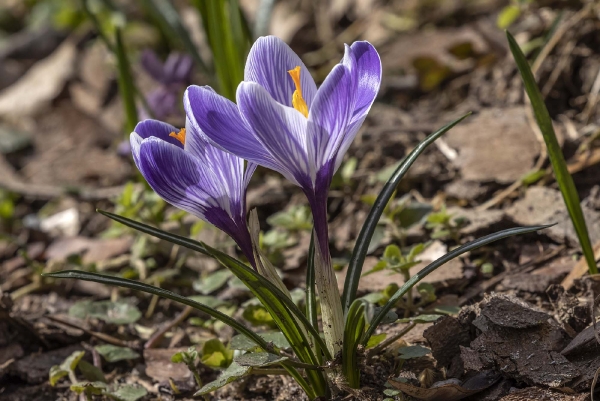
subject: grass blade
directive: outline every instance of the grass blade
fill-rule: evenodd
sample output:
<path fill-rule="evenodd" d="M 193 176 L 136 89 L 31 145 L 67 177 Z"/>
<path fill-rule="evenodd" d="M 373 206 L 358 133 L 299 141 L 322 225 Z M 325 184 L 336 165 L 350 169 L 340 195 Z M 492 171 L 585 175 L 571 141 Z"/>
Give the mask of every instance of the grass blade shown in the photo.
<path fill-rule="evenodd" d="M 371 210 L 362 227 L 356 242 L 349 264 L 344 286 L 344 291 L 342 297 L 342 305 L 345 313 L 355 299 L 359 281 L 361 277 L 362 269 L 371 239 L 381 216 L 389 200 L 395 192 L 397 185 L 420 154 L 433 142 L 472 113 L 468 113 L 431 134 L 416 147 L 403 161 L 395 171 L 383 188 L 379 194 Z"/>
<path fill-rule="evenodd" d="M 131 289 L 144 292 L 166 298 L 187 305 L 203 312 L 231 327 L 240 333 L 245 335 L 259 346 L 265 350 L 270 350 L 273 348 L 263 338 L 234 319 L 216 310 L 201 303 L 197 302 L 168 290 L 153 286 L 133 280 L 95 273 L 73 270 L 66 270 L 52 273 L 43 273 L 42 276 L 56 278 L 78 279 L 86 281 L 92 281 L 107 285 L 112 285 Z"/>
<path fill-rule="evenodd" d="M 572 177 L 569 172 L 560 146 L 556 137 L 550 116 L 541 93 L 536 83 L 530 67 L 522 51 L 512 35 L 507 31 L 508 42 L 522 79 L 538 125 L 543 136 L 554 173 L 565 203 L 579 240 L 590 274 L 597 274 L 598 271 L 584 216 L 580 204 L 579 196 Z"/>
<path fill-rule="evenodd" d="M 219 84 L 220 93 L 231 100 L 235 101 L 236 90 L 238 85 L 243 79 L 245 58 L 250 45 L 250 38 L 247 32 L 237 0 L 195 0 L 194 3 L 200 13 L 207 39 L 213 55 L 215 71 Z"/>
<path fill-rule="evenodd" d="M 125 48 L 124 47 L 120 28 L 116 28 L 115 35 L 115 53 L 117 57 L 118 67 L 118 85 L 124 108 L 126 120 L 126 124 L 125 128 L 127 133 L 133 132 L 138 121 L 137 110 L 135 102 L 135 95 L 136 91 L 130 65 Z"/>
<path fill-rule="evenodd" d="M 379 311 L 372 321 L 362 341 L 362 345 L 366 345 L 369 339 L 385 316 L 394 306 L 401 297 L 405 294 L 416 284 L 429 274 L 445 263 L 457 257 L 462 254 L 507 237 L 533 232 L 552 226 L 553 225 L 544 225 L 541 226 L 517 227 L 493 233 L 463 245 L 444 255 L 428 265 L 408 280 L 388 301 Z"/>

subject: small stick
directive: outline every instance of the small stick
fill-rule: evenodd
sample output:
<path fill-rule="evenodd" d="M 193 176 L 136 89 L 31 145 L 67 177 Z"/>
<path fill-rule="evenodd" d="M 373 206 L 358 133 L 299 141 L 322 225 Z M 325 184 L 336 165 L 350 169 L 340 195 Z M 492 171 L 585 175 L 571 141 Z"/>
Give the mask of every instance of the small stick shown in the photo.
<path fill-rule="evenodd" d="M 144 347 L 146 349 L 155 348 L 159 342 L 164 336 L 168 331 L 180 324 L 187 318 L 193 309 L 192 307 L 186 306 L 180 314 L 172 321 L 156 331 L 145 344 Z"/>

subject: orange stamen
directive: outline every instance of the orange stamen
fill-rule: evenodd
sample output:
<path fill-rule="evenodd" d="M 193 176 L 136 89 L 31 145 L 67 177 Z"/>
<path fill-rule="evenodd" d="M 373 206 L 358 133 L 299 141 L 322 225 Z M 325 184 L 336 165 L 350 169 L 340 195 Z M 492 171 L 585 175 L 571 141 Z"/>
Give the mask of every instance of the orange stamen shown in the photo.
<path fill-rule="evenodd" d="M 300 80 L 301 66 L 297 66 L 293 69 L 288 71 L 295 85 L 296 89 L 293 94 L 292 100 L 292 104 L 294 108 L 300 112 L 306 117 L 308 117 L 308 107 L 305 101 L 302 96 L 301 82 Z"/>
<path fill-rule="evenodd" d="M 178 133 L 172 132 L 168 135 L 171 137 L 175 137 L 174 138 L 182 143 L 182 145 L 185 145 L 186 129 L 184 128 L 182 128 Z"/>

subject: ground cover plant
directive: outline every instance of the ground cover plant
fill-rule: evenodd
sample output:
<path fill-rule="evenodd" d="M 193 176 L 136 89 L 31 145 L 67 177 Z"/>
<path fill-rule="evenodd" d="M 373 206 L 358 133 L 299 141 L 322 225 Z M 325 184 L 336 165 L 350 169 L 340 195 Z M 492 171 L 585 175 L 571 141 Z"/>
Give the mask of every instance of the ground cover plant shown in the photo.
<path fill-rule="evenodd" d="M 552 115 L 565 104 L 553 98 L 559 78 L 566 79 L 567 63 L 594 42 L 595 4 L 560 11 L 523 2 L 496 9 L 495 33 L 506 27 L 522 36 L 506 33 L 502 68 L 510 69 L 518 103 L 491 112 L 452 86 L 483 71 L 496 71 L 498 52 L 483 49 L 471 34 L 442 47 L 455 61 L 412 52 L 414 45 L 397 50 L 411 61 L 413 93 L 396 88 L 392 77 L 403 73 L 372 43 L 348 34 L 369 19 L 366 13 L 343 31 L 350 43 L 324 42 L 322 49 L 298 55 L 279 36 L 269 35 L 268 21 L 277 15 L 273 2 L 262 2 L 254 15 L 236 1 L 194 2 L 185 5 L 155 0 L 136 3 L 80 2 L 72 10 L 53 3 L 26 6 L 60 20 L 74 32 L 59 48 L 74 52 L 90 41 L 113 62 L 113 94 L 119 117 L 101 120 L 128 137 L 108 147 L 137 168 L 136 182 L 113 188 L 30 186 L 11 176 L 2 197 L 3 224 L 7 229 L 5 279 L 1 309 L 7 319 L 0 329 L 2 393 L 14 400 L 51 397 L 128 400 L 153 399 L 431 399 L 593 399 L 600 363 L 596 327 L 596 236 L 595 187 L 576 186 L 577 173 L 594 168 L 596 81 L 588 79 L 590 93 L 577 118 L 588 132 L 572 155 L 564 141 L 575 141 L 573 112 L 564 117 L 570 140 L 553 127 Z M 389 128 L 372 132 L 373 122 L 389 118 L 395 128 L 407 92 L 422 107 L 447 111 L 444 118 L 414 131 L 419 134 L 396 151 L 396 146 L 376 147 Z M 164 63 L 154 50 L 131 51 L 141 47 L 132 26 L 148 17 L 138 28 L 158 31 L 161 45 L 188 53 L 171 53 Z M 538 85 L 534 76 L 567 30 L 578 24 L 589 27 L 579 36 L 569 36 L 561 49 L 559 67 Z M 78 207 L 64 208 L 59 202 L 21 202 L 49 197 L 84 203 L 90 216 L 81 222 Z M 551 13 L 532 39 L 525 23 L 538 13 Z M 81 101 L 87 88 L 75 79 L 68 96 Z M 326 39 L 320 6 L 314 5 L 316 33 Z M 89 66 L 87 86 L 96 82 L 95 59 Z M 138 67 L 154 82 L 150 91 L 137 74 Z M 198 32 L 184 16 L 191 12 L 202 23 Z M 372 172 L 373 154 L 388 160 Z M 482 126 L 493 134 L 477 142 Z M 538 151 L 521 163 L 529 146 Z M 38 381 L 35 391 L 19 384 Z M 464 98 L 464 104 L 454 105 L 450 98 Z M 58 203 L 63 211 L 47 217 Z M 44 350 L 38 362 L 32 349 Z M 20 221 L 16 215 L 36 209 Z M 344 19 L 356 15 L 346 8 Z"/>

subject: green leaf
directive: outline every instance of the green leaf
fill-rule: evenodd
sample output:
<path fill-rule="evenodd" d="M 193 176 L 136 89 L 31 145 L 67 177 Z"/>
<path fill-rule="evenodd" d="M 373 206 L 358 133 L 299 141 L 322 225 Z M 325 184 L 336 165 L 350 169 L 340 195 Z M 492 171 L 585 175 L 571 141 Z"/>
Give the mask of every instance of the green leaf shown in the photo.
<path fill-rule="evenodd" d="M 493 233 L 463 245 L 444 255 L 428 265 L 423 269 L 409 279 L 388 301 L 378 312 L 370 323 L 370 325 L 362 341 L 364 346 L 370 337 L 389 311 L 395 306 L 399 299 L 421 280 L 439 267 L 462 254 L 478 248 L 507 237 L 533 232 L 552 226 L 550 225 L 542 226 L 518 227 Z"/>
<path fill-rule="evenodd" d="M 429 204 L 414 202 L 412 202 L 407 205 L 403 207 L 400 211 L 394 218 L 400 222 L 400 227 L 407 229 L 417 223 L 421 222 L 433 209 L 431 205 Z"/>
<path fill-rule="evenodd" d="M 252 368 L 248 366 L 242 366 L 238 364 L 234 361 L 226 370 L 221 373 L 217 379 L 203 386 L 199 391 L 194 394 L 194 397 L 207 394 L 220 388 L 251 373 Z"/>
<path fill-rule="evenodd" d="M 49 381 L 50 385 L 54 387 L 59 380 L 69 374 L 69 371 L 67 370 L 62 369 L 60 365 L 55 365 L 50 368 L 49 375 Z"/>
<path fill-rule="evenodd" d="M 217 297 L 205 295 L 193 295 L 188 297 L 190 299 L 194 301 L 205 305 L 211 308 L 217 308 L 223 306 L 227 306 L 232 305 L 228 302 L 217 298 Z"/>
<path fill-rule="evenodd" d="M 374 335 L 373 334 L 369 340 L 366 345 L 366 349 L 369 349 L 374 347 L 381 343 L 382 341 L 386 339 L 387 335 L 387 333 L 382 333 Z"/>
<path fill-rule="evenodd" d="M 387 260 L 389 263 L 394 265 L 399 264 L 403 257 L 402 253 L 399 247 L 393 244 L 391 244 L 386 247 L 383 254 L 383 259 Z"/>
<path fill-rule="evenodd" d="M 366 276 L 382 270 L 383 270 L 388 267 L 388 261 L 384 260 L 379 260 L 372 269 L 362 274 L 362 276 Z"/>
<path fill-rule="evenodd" d="M 237 87 L 244 77 L 244 62 L 250 46 L 250 36 L 237 0 L 195 0 L 194 2 L 201 15 L 203 25 L 212 53 L 221 94 L 234 101 Z"/>
<path fill-rule="evenodd" d="M 102 301 L 94 302 L 87 300 L 76 302 L 69 310 L 69 315 L 80 319 L 84 319 L 88 317 L 96 318 L 104 321 L 108 323 L 117 324 L 117 325 L 134 323 L 141 318 L 141 313 L 137 307 L 121 301 L 114 302 L 110 301 Z"/>
<path fill-rule="evenodd" d="M 112 363 L 124 360 L 130 360 L 139 358 L 141 356 L 139 354 L 130 348 L 126 347 L 121 347 L 110 344 L 102 344 L 94 347 L 99 354 L 102 355 L 107 362 Z"/>
<path fill-rule="evenodd" d="M 368 252 L 369 246 L 374 233 L 378 225 L 379 220 L 386 206 L 396 189 L 397 185 L 420 154 L 432 143 L 438 138 L 469 115 L 470 113 L 462 117 L 443 127 L 430 135 L 424 140 L 403 160 L 387 182 L 379 194 L 371 210 L 362 227 L 353 250 L 345 281 L 342 299 L 342 304 L 345 313 L 356 298 L 356 294 L 365 258 Z"/>
<path fill-rule="evenodd" d="M 95 395 L 102 395 L 107 387 L 107 384 L 102 382 L 79 382 L 70 386 L 70 390 L 78 394 Z"/>
<path fill-rule="evenodd" d="M 106 379 L 101 369 L 91 364 L 84 360 L 80 360 L 77 367 L 79 370 L 88 381 L 94 382 L 98 381 L 102 382 L 106 382 Z"/>
<path fill-rule="evenodd" d="M 360 299 L 356 299 L 352 304 L 348 311 L 346 318 L 342 348 L 342 372 L 347 381 L 350 388 L 359 388 L 360 384 L 360 370 L 358 364 L 357 348 L 362 337 L 366 322 L 365 312 L 366 308 L 366 302 Z"/>
<path fill-rule="evenodd" d="M 143 397 L 147 395 L 147 390 L 141 386 L 139 387 L 131 385 L 124 384 L 119 386 L 116 390 L 112 391 L 108 391 L 104 394 L 117 401 L 136 401 Z"/>
<path fill-rule="evenodd" d="M 512 4 L 514 5 L 509 5 L 503 8 L 498 16 L 496 23 L 499 29 L 505 29 L 512 25 L 521 14 L 521 10 L 519 6 Z"/>
<path fill-rule="evenodd" d="M 132 76 L 131 67 L 127 54 L 123 44 L 120 27 L 115 30 L 115 53 L 117 58 L 118 70 L 118 82 L 119 90 L 123 104 L 126 119 L 125 130 L 128 134 L 133 131 L 138 121 L 137 110 L 135 102 L 135 92 L 134 81 Z"/>
<path fill-rule="evenodd" d="M 193 289 L 199 292 L 204 295 L 207 295 L 219 289 L 224 286 L 227 281 L 232 277 L 232 273 L 228 270 L 219 270 L 206 276 L 201 278 L 193 283 Z"/>
<path fill-rule="evenodd" d="M 233 337 L 230 342 L 229 347 L 234 350 L 251 351 L 257 351 L 257 345 L 249 339 L 245 335 L 240 334 Z M 289 349 L 290 345 L 286 338 L 281 332 L 277 331 L 277 332 L 260 333 L 259 336 L 264 339 L 264 341 L 268 343 L 272 343 L 277 349 Z M 267 350 L 263 348 L 263 350 Z"/>
<path fill-rule="evenodd" d="M 405 360 L 419 358 L 431 353 L 431 350 L 427 348 L 419 346 L 407 346 L 398 349 L 398 355 L 400 358 Z"/>
<path fill-rule="evenodd" d="M 56 365 L 50 368 L 49 376 L 50 385 L 53 386 L 63 377 L 74 371 L 85 354 L 85 351 L 75 351 L 60 364 L 62 365 Z"/>
<path fill-rule="evenodd" d="M 507 36 L 510 48 L 520 73 L 535 116 L 536 121 L 544 138 L 553 170 L 572 222 L 578 237 L 590 274 L 597 274 L 598 271 L 585 220 L 581 207 L 578 193 L 572 178 L 569 172 L 561 149 L 556 136 L 550 116 L 529 65 L 519 46 L 511 34 L 507 31 Z"/>
<path fill-rule="evenodd" d="M 202 352 L 202 356 L 201 360 L 203 364 L 213 368 L 225 368 L 229 366 L 233 360 L 233 351 L 227 348 L 220 340 L 215 338 L 207 341 L 203 345 Z"/>
<path fill-rule="evenodd" d="M 269 281 L 243 263 L 236 259 L 203 243 L 204 248 L 214 257 L 233 272 L 251 291 L 271 314 L 281 330 L 286 336 L 292 347 L 298 347 L 299 343 L 294 341 L 290 341 L 290 335 L 297 337 L 298 340 L 302 339 L 306 343 L 301 346 L 306 347 L 307 342 L 302 330 L 298 327 L 292 314 L 296 317 L 313 336 L 318 336 L 319 345 L 323 348 L 323 352 L 328 353 L 324 342 L 320 337 L 317 331 L 291 299 Z M 297 348 L 295 350 L 299 358 L 308 364 L 307 360 L 302 359 L 305 352 L 309 351 L 305 356 L 312 354 L 309 348 L 302 348 L 300 353 Z M 281 326 L 290 331 L 286 332 Z M 325 355 L 330 359 L 331 355 Z"/>
<path fill-rule="evenodd" d="M 257 353 L 248 353 L 235 358 L 235 362 L 241 366 L 258 367 L 265 367 L 280 363 L 289 359 L 286 357 L 277 355 L 265 352 L 261 352 Z"/>
<path fill-rule="evenodd" d="M 261 305 L 248 305 L 244 310 L 242 316 L 249 322 L 254 326 L 267 326 L 271 328 L 276 328 L 277 326 L 273 318 L 269 312 Z"/>
<path fill-rule="evenodd" d="M 314 256 L 315 252 L 314 245 L 314 232 L 311 232 L 311 237 L 307 259 L 306 284 L 306 297 L 305 301 L 306 307 L 306 316 L 314 328 L 318 331 L 318 324 L 317 301 L 315 281 L 315 265 Z M 319 363 L 322 364 L 322 356 L 320 348 L 313 334 L 313 349 Z"/>
<path fill-rule="evenodd" d="M 241 262 L 203 243 L 204 248 L 208 252 L 236 275 L 260 301 L 269 312 L 287 339 L 298 358 L 302 362 L 318 366 L 319 362 L 311 347 L 303 329 L 299 325 L 295 318 L 301 323 L 319 345 L 329 360 L 330 356 L 324 342 L 320 337 L 317 331 L 290 298 L 269 281 Z M 307 370 L 307 375 L 311 384 L 308 388 L 302 382 L 298 382 L 308 394 L 325 395 L 328 387 L 321 371 Z M 296 369 L 284 364 L 283 367 L 297 380 L 302 380 Z"/>
<path fill-rule="evenodd" d="M 177 302 L 190 306 L 203 312 L 231 327 L 255 342 L 256 344 L 264 349 L 268 349 L 269 345 L 261 337 L 238 322 L 234 319 L 212 308 L 167 290 L 149 285 L 144 283 L 122 278 L 87 272 L 72 270 L 41 274 L 47 277 L 77 279 L 96 282 L 108 285 L 114 285 L 148 293 L 170 299 Z"/>

